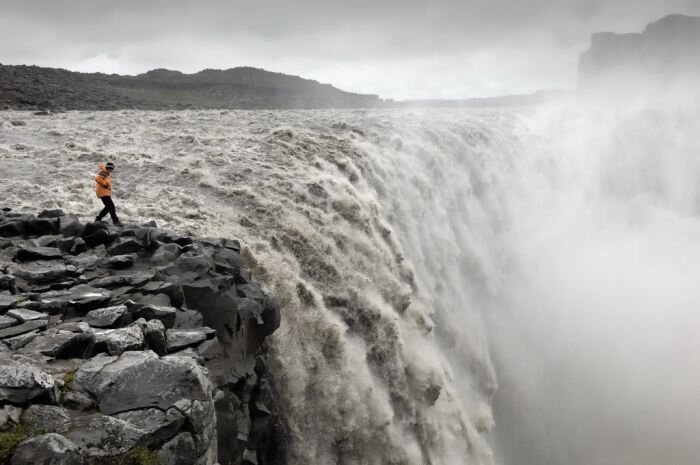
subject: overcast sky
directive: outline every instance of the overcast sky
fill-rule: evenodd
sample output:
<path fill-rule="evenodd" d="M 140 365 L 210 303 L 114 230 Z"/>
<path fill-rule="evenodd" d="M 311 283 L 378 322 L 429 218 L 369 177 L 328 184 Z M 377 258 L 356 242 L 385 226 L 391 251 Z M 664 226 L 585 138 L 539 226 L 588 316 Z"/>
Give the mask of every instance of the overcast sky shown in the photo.
<path fill-rule="evenodd" d="M 204 68 L 226 68 L 248 65 L 328 82 L 344 90 L 376 94 L 390 98 L 459 98 L 533 92 L 539 89 L 574 87 L 578 54 L 589 46 L 590 32 L 609 29 L 618 32 L 639 32 L 649 22 L 671 13 L 700 14 L 700 0 L 432 0 L 198 0 L 0 0 L 0 64 L 33 64 L 77 70 L 137 74 L 159 66 L 193 73 Z"/>

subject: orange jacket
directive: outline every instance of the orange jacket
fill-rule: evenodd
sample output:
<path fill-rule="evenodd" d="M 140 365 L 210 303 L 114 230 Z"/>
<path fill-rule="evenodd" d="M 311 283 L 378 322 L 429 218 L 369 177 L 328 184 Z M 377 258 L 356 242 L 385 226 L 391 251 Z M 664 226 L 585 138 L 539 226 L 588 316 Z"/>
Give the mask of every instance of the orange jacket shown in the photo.
<path fill-rule="evenodd" d="M 100 198 L 112 195 L 112 188 L 110 174 L 106 169 L 104 164 L 99 164 L 99 170 L 95 176 L 96 186 L 96 195 Z"/>

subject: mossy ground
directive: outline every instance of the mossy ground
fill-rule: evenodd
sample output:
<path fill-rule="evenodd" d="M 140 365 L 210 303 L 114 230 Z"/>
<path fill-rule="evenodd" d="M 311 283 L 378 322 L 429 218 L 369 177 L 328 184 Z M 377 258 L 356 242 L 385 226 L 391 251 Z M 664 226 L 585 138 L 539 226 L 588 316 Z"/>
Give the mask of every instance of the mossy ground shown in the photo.
<path fill-rule="evenodd" d="M 86 465 L 160 465 L 159 454 L 158 450 L 152 450 L 142 447 L 138 447 L 125 454 L 122 454 L 109 457 L 97 457 L 86 460 Z"/>
<path fill-rule="evenodd" d="M 30 431 L 25 425 L 18 425 L 13 428 L 4 432 L 0 432 L 0 462 L 4 462 L 8 458 L 12 451 L 18 444 L 32 436 Z"/>

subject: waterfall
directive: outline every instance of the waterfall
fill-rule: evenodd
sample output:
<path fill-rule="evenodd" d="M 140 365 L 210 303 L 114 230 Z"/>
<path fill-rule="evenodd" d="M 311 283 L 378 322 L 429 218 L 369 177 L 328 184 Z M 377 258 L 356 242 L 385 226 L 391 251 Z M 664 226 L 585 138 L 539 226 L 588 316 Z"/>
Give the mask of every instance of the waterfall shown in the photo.
<path fill-rule="evenodd" d="M 692 440 L 699 412 L 700 362 L 697 339 L 700 265 L 700 204 L 698 144 L 691 135 L 700 133 L 700 115 L 692 111 L 643 110 L 613 111 L 564 106 L 540 109 L 296 111 L 73 112 L 46 119 L 22 115 L 28 125 L 13 129 L 4 119 L 0 139 L 0 195 L 10 207 L 56 206 L 94 216 L 91 174 L 99 161 L 115 161 L 115 200 L 123 221 L 152 220 L 199 235 L 239 238 L 257 279 L 280 299 L 284 319 L 270 346 L 278 408 L 283 412 L 290 464 L 575 465 L 691 463 L 698 451 Z M 29 165 L 51 166 L 51 183 Z"/>

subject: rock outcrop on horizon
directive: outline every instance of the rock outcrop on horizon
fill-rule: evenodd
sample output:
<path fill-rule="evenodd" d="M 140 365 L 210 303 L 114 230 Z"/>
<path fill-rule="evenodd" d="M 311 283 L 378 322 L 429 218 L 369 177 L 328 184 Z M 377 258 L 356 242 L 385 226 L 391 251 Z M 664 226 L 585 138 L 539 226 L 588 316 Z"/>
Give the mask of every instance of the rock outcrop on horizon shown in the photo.
<path fill-rule="evenodd" d="M 153 223 L 118 228 L 101 222 L 82 224 L 77 217 L 53 209 L 35 216 L 0 209 L 0 463 L 14 465 L 46 463 L 143 465 L 159 463 L 173 465 L 203 465 L 272 464 L 281 439 L 273 434 L 277 424 L 270 388 L 265 339 L 280 326 L 280 309 L 275 299 L 259 288 L 242 260 L 238 240 L 193 238 L 157 228 Z"/>
<path fill-rule="evenodd" d="M 155 110 L 176 109 L 296 109 L 372 107 L 380 105 L 382 101 L 375 95 L 358 94 L 342 91 L 329 84 L 325 84 L 295 76 L 249 67 L 241 67 L 224 70 L 205 69 L 192 75 L 165 69 L 157 69 L 135 76 L 110 75 L 99 73 L 81 73 L 59 69 L 34 66 L 16 66 L 0 64 L 0 108 L 43 110 L 108 110 L 131 109 Z"/>
<path fill-rule="evenodd" d="M 579 89 L 585 90 L 597 87 L 612 86 L 622 89 L 637 87 L 663 90 L 667 85 L 696 83 L 700 76 L 700 17 L 677 15 L 670 15 L 648 25 L 642 33 L 617 34 L 612 32 L 602 32 L 593 34 L 590 49 L 581 54 L 579 62 Z"/>

